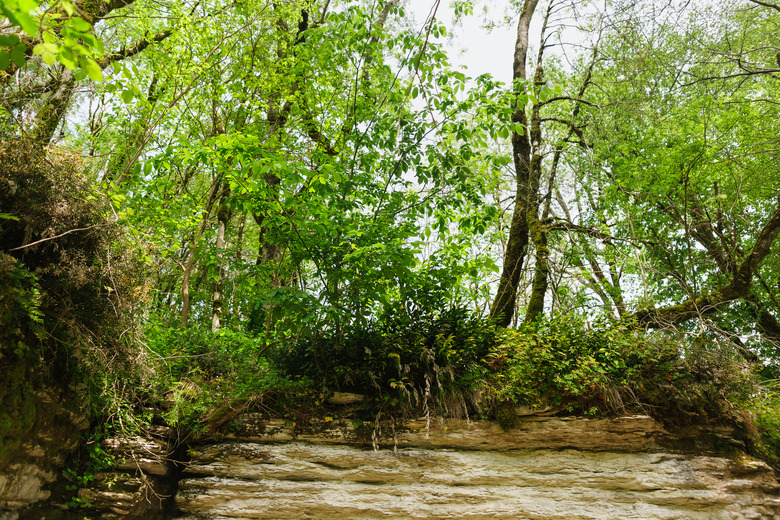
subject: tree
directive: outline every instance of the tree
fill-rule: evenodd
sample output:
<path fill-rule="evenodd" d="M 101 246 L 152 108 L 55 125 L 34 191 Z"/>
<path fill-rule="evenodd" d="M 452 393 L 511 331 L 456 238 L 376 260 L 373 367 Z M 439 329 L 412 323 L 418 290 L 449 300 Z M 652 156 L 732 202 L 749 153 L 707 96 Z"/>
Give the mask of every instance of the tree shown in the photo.
<path fill-rule="evenodd" d="M 558 88 L 549 88 L 545 77 L 546 57 L 545 52 L 552 46 L 551 39 L 555 36 L 547 30 L 552 15 L 566 6 L 565 2 L 550 2 L 546 7 L 541 30 L 541 39 L 532 80 L 527 79 L 526 67 L 529 43 L 529 27 L 538 2 L 526 0 L 519 18 L 513 72 L 512 154 L 516 180 L 515 186 L 514 209 L 507 242 L 501 277 L 491 311 L 491 317 L 501 326 L 507 327 L 514 317 L 519 285 L 525 260 L 530 251 L 534 252 L 534 273 L 524 321 L 531 322 L 543 314 L 551 272 L 551 253 L 549 245 L 549 234 L 556 229 L 550 226 L 552 195 L 557 190 L 556 179 L 566 145 L 573 142 L 584 146 L 582 131 L 577 122 L 584 94 L 590 82 L 592 68 L 596 58 L 595 47 L 576 95 L 564 97 Z M 555 104 L 563 101 L 572 106 L 569 117 L 555 113 L 545 116 L 542 111 L 556 110 Z M 556 143 L 552 151 L 549 147 L 549 141 Z M 551 152 L 552 160 L 544 163 Z M 558 226 L 557 230 L 574 228 Z M 564 134 L 556 136 L 562 127 Z M 545 126 L 548 134 L 545 138 Z"/>
<path fill-rule="evenodd" d="M 776 297 L 769 281 L 777 277 L 773 252 L 780 229 L 780 206 L 774 191 L 776 163 L 772 149 L 776 140 L 776 104 L 772 102 L 777 86 L 770 67 L 752 64 L 748 74 L 744 58 L 735 57 L 734 46 L 757 60 L 758 52 L 748 50 L 775 20 L 774 13 L 752 11 L 747 17 L 738 3 L 726 11 L 730 23 L 712 24 L 708 10 L 691 12 L 692 24 L 678 27 L 680 12 L 653 18 L 639 6 L 621 12 L 621 32 L 611 34 L 600 51 L 605 58 L 595 72 L 600 96 L 591 99 L 601 107 L 590 115 L 588 141 L 594 143 L 590 166 L 581 186 L 591 223 L 602 219 L 611 236 L 623 237 L 632 246 L 634 261 L 628 276 L 641 293 L 630 316 L 642 326 L 652 328 L 684 326 L 718 330 L 738 342 L 751 334 L 746 326 L 752 321 L 764 338 L 776 342 Z M 774 58 L 770 53 L 764 53 L 763 64 Z"/>

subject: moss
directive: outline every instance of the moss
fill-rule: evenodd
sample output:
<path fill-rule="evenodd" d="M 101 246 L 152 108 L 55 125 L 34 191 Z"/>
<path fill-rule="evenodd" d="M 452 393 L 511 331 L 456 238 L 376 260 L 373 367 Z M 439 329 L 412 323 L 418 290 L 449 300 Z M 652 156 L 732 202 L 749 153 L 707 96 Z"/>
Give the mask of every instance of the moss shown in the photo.
<path fill-rule="evenodd" d="M 511 403 L 507 403 L 499 407 L 495 413 L 495 420 L 504 431 L 509 431 L 515 428 L 519 425 L 520 421 L 519 415 Z"/>

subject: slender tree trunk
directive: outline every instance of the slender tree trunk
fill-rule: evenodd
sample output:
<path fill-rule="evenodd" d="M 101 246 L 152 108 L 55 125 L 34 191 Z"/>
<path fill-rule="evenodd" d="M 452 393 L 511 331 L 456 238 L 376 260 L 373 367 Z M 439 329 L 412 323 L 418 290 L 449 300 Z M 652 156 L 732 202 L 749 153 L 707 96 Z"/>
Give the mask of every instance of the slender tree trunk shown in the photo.
<path fill-rule="evenodd" d="M 221 178 L 219 175 L 212 184 L 207 203 L 202 215 L 202 221 L 191 243 L 190 251 L 187 263 L 183 270 L 183 276 L 181 288 L 182 296 L 182 310 L 180 323 L 182 327 L 187 327 L 190 308 L 190 281 L 197 257 L 196 253 L 198 242 L 204 231 L 208 222 L 218 189 L 221 184 Z"/>
<path fill-rule="evenodd" d="M 516 180 L 515 205 L 511 222 L 499 286 L 491 308 L 491 316 L 500 326 L 507 327 L 512 321 L 515 311 L 518 286 L 529 241 L 529 232 L 527 218 L 527 190 L 531 167 L 531 142 L 527 127 L 527 116 L 525 110 L 524 92 L 526 76 L 526 63 L 529 40 L 529 28 L 538 0 L 525 0 L 524 6 L 518 24 L 514 56 L 513 77 L 516 96 L 512 122 L 516 125 L 512 135 L 512 149 Z"/>
<path fill-rule="evenodd" d="M 225 241 L 225 233 L 227 224 L 230 218 L 230 213 L 229 209 L 226 205 L 226 199 L 229 194 L 229 190 L 227 187 L 223 192 L 217 214 L 218 218 L 218 228 L 216 245 L 217 251 L 217 262 L 218 276 L 216 281 L 212 298 L 212 324 L 211 329 L 213 333 L 219 330 L 224 307 L 223 292 L 225 273 L 224 257 Z"/>
<path fill-rule="evenodd" d="M 542 140 L 540 104 L 536 102 L 532 109 L 530 134 L 532 150 L 529 178 L 525 194 L 526 220 L 531 241 L 533 242 L 535 254 L 534 259 L 534 276 L 525 319 L 526 323 L 532 322 L 544 313 L 544 301 L 549 283 L 549 256 L 548 237 L 549 231 L 540 217 L 542 163 L 541 152 Z M 534 89 L 538 90 L 544 83 L 544 74 L 542 61 L 544 49 L 543 42 L 548 16 L 545 16 L 544 26 L 542 30 L 542 45 L 539 51 L 536 70 L 534 77 Z"/>

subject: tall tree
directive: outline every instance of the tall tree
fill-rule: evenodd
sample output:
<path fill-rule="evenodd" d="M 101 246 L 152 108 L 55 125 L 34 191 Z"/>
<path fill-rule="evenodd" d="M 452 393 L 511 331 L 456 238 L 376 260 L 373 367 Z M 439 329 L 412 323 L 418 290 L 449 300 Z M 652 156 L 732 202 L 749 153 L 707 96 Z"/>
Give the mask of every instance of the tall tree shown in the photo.
<path fill-rule="evenodd" d="M 503 263 L 503 267 L 496 295 L 491 308 L 491 317 L 500 325 L 505 327 L 510 324 L 515 313 L 518 286 L 529 242 L 529 228 L 527 218 L 531 196 L 530 187 L 532 163 L 532 145 L 526 110 L 527 99 L 526 90 L 527 73 L 526 68 L 529 44 L 529 27 L 539 0 L 525 0 L 518 22 L 513 65 L 513 90 L 515 94 L 513 106 L 512 121 L 515 125 L 512 129 L 512 155 L 516 178 L 515 201 Z"/>

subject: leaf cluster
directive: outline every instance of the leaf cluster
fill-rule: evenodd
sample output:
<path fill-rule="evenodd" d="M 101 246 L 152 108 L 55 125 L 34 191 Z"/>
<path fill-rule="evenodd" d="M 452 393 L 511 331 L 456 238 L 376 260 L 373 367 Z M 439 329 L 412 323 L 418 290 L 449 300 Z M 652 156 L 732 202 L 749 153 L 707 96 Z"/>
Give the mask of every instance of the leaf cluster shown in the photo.
<path fill-rule="evenodd" d="M 569 315 L 540 320 L 525 324 L 520 329 L 504 331 L 499 345 L 485 357 L 496 401 L 534 408 L 552 407 L 571 412 L 600 413 L 624 413 L 627 407 L 641 406 L 640 396 L 647 387 L 653 387 L 673 376 L 678 358 L 678 349 L 674 342 L 632 331 L 628 326 L 606 320 L 590 326 L 582 317 Z"/>

